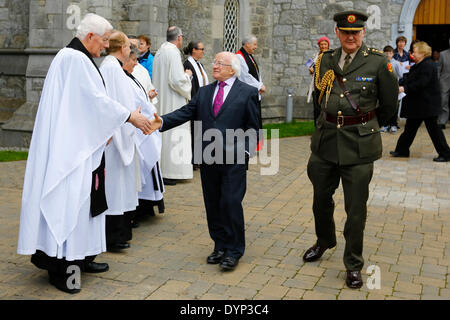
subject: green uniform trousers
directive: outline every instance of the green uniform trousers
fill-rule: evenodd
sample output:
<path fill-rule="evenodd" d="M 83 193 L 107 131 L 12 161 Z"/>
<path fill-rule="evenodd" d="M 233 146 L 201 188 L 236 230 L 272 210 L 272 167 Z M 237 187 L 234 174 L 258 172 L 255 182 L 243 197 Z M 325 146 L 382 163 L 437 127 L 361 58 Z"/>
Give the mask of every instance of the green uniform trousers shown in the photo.
<path fill-rule="evenodd" d="M 336 246 L 335 224 L 333 219 L 334 207 L 333 195 L 339 184 L 340 180 L 342 180 L 347 218 L 344 229 L 344 235 L 346 242 L 343 260 L 346 270 L 353 271 L 358 271 L 362 270 L 364 264 L 364 260 L 362 256 L 363 248 L 363 237 L 367 213 L 367 202 L 369 194 L 369 186 L 373 173 L 373 162 L 361 164 L 343 166 L 323 159 L 312 153 L 309 161 L 307 170 L 309 178 L 312 182 L 314 191 L 313 208 L 316 234 L 318 239 L 317 244 L 322 247 L 329 248 Z"/>

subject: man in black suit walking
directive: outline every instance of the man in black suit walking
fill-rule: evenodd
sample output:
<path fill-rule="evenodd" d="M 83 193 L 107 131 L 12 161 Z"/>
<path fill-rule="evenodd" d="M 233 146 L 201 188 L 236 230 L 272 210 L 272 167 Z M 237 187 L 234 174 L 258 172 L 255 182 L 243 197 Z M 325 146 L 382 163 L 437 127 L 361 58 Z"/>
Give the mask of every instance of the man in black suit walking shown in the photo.
<path fill-rule="evenodd" d="M 153 129 L 159 129 L 165 131 L 180 125 L 190 120 L 196 120 L 196 127 L 201 126 L 202 136 L 214 136 L 214 141 L 203 138 L 195 148 L 194 162 L 200 164 L 200 169 L 203 193 L 210 236 L 214 242 L 214 251 L 207 258 L 208 264 L 219 264 L 223 270 L 233 270 L 244 253 L 245 247 L 245 229 L 242 203 L 246 190 L 246 173 L 248 166 L 248 159 L 256 153 L 257 137 L 257 132 L 259 128 L 258 97 L 257 89 L 238 80 L 240 69 L 239 61 L 235 54 L 228 52 L 222 52 L 216 55 L 213 65 L 213 76 L 216 81 L 199 89 L 197 95 L 186 105 L 177 110 L 165 115 L 160 118 L 155 114 L 155 118 L 152 122 Z"/>

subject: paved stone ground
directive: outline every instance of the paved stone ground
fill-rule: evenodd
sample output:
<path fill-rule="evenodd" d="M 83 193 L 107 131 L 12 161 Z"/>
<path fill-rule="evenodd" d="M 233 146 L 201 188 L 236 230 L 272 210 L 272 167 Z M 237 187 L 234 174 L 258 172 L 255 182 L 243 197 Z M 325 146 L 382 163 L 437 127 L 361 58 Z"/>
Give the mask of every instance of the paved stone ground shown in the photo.
<path fill-rule="evenodd" d="M 342 233 L 345 220 L 342 189 L 338 189 L 335 196 L 337 207 L 335 213 L 338 244 L 336 248 L 327 251 L 319 262 L 305 264 L 301 258 L 305 250 L 314 243 L 315 239 L 312 211 L 312 188 L 306 173 L 306 164 L 310 153 L 309 148 L 310 137 L 280 139 L 280 172 L 274 176 L 260 176 L 260 165 L 251 166 L 248 176 L 248 189 L 244 204 L 245 209 L 247 249 L 237 269 L 230 273 L 222 273 L 216 265 L 206 265 L 205 260 L 213 247 L 207 229 L 198 170 L 192 181 L 168 187 L 165 196 L 167 213 L 148 219 L 135 230 L 131 248 L 122 254 L 104 253 L 96 259 L 100 262 L 109 262 L 110 272 L 96 275 L 82 274 L 82 292 L 75 295 L 66 295 L 48 284 L 46 272 L 35 268 L 29 261 L 29 256 L 18 256 L 16 251 L 21 195 L 25 162 L 0 163 L 0 299 L 224 299 L 371 299 L 450 299 L 450 281 L 448 273 L 450 264 L 450 163 L 434 163 L 431 159 L 437 155 L 423 126 L 413 145 L 410 159 L 391 159 L 387 153 L 394 147 L 399 135 L 383 134 L 384 151 L 382 159 L 376 162 L 368 208 L 364 255 L 366 262 L 362 279 L 367 280 L 366 267 L 377 264 L 381 271 L 381 288 L 371 290 L 364 286 L 359 290 L 350 290 L 344 286 L 345 270 L 342 260 L 344 241 Z M 450 142 L 450 129 L 446 129 L 446 137 Z"/>

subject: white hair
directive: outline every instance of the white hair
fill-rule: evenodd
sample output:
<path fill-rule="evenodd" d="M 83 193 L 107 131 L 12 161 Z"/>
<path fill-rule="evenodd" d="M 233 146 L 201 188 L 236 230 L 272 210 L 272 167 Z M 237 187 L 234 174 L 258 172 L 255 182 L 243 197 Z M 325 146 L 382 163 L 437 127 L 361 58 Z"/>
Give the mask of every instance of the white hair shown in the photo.
<path fill-rule="evenodd" d="M 231 66 L 234 72 L 236 77 L 239 78 L 241 74 L 241 67 L 240 62 L 236 54 L 232 54 L 231 61 Z"/>
<path fill-rule="evenodd" d="M 100 36 L 104 35 L 108 31 L 112 31 L 113 27 L 106 19 L 96 14 L 88 13 L 82 20 L 77 28 L 76 35 L 81 41 L 91 32 Z"/>
<path fill-rule="evenodd" d="M 242 46 L 243 46 L 248 43 L 252 43 L 256 40 L 257 40 L 256 36 L 255 36 L 251 34 L 244 36 L 243 40 L 242 41 Z"/>

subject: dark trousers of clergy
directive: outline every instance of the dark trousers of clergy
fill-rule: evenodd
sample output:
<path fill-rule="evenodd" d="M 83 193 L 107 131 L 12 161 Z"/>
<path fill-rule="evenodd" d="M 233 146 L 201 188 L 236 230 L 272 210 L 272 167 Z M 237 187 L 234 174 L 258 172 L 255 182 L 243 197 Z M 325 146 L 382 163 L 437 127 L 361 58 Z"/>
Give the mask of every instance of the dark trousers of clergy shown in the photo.
<path fill-rule="evenodd" d="M 41 269 L 47 270 L 50 276 L 52 276 L 62 283 L 66 283 L 68 278 L 73 273 L 69 272 L 69 267 L 74 265 L 79 267 L 80 271 L 84 271 L 87 265 L 91 262 L 93 262 L 96 256 L 87 256 L 84 260 L 80 260 L 68 261 L 65 258 L 59 259 L 55 257 L 50 257 L 45 253 L 37 249 L 36 253 L 31 256 L 31 262 L 37 267 Z"/>
<path fill-rule="evenodd" d="M 122 215 L 106 215 L 106 238 L 107 246 L 126 242 L 132 239 L 132 232 L 131 221 L 134 215 L 135 215 L 135 211 L 129 211 L 131 212 L 126 212 Z"/>
<path fill-rule="evenodd" d="M 215 246 L 214 250 L 218 250 L 225 251 L 227 256 L 233 257 L 238 259 L 244 254 L 245 248 L 245 229 L 242 202 L 246 191 L 246 164 L 214 164 L 210 165 L 202 164 L 200 167 L 201 179 L 209 232 Z"/>
<path fill-rule="evenodd" d="M 365 164 L 360 164 L 347 166 L 343 166 L 324 160 L 313 154 L 312 154 L 309 161 L 307 171 L 314 188 L 313 207 L 316 235 L 318 240 L 318 245 L 324 248 L 329 248 L 336 245 L 336 234 L 333 216 L 335 205 L 333 198 L 335 191 L 338 187 L 341 179 L 344 193 L 345 210 L 347 214 L 347 218 L 344 228 L 344 237 L 346 242 L 344 252 L 343 262 L 347 270 L 352 271 L 361 271 L 364 264 L 364 260 L 362 256 L 363 248 L 363 238 L 367 212 L 367 202 L 369 194 L 369 186 L 373 173 L 373 162 Z"/>

